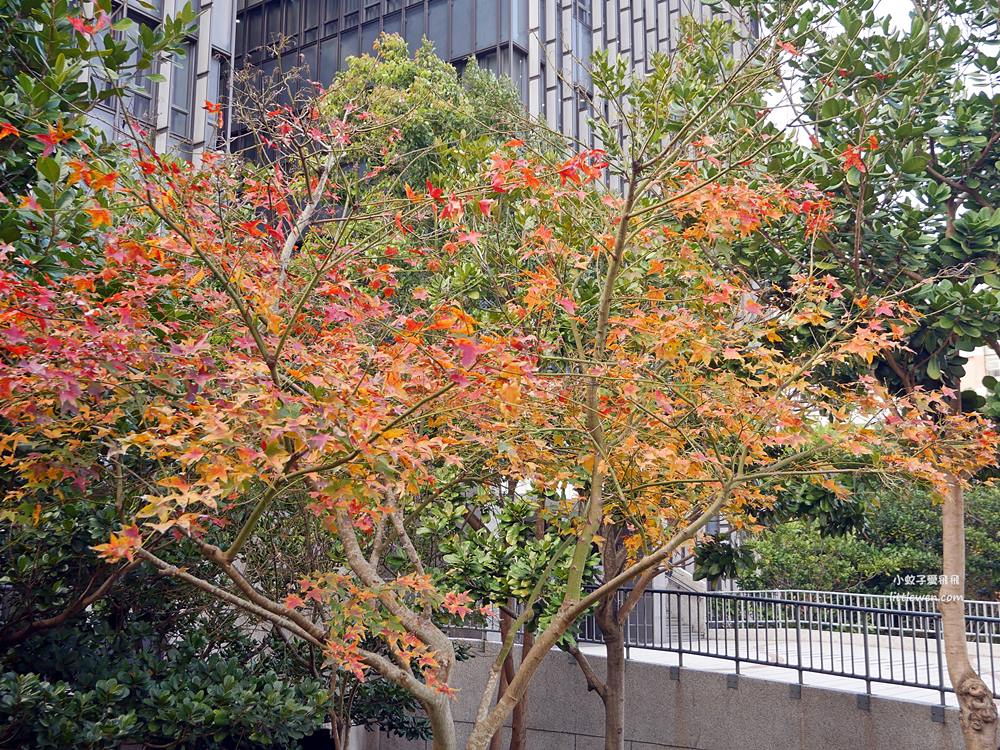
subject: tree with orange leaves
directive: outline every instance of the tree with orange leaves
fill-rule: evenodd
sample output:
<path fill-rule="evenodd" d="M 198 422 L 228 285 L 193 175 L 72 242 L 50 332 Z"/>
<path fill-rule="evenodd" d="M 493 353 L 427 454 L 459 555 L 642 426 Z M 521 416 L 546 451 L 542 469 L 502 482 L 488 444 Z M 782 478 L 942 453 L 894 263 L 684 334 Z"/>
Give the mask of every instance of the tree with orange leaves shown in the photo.
<path fill-rule="evenodd" d="M 5 501 L 14 510 L 88 490 L 95 478 L 114 471 L 134 504 L 122 529 L 99 551 L 110 561 L 145 563 L 315 647 L 338 669 L 362 677 L 373 671 L 409 691 L 427 712 L 437 750 L 457 748 L 451 677 L 456 652 L 445 627 L 492 604 L 448 584 L 414 538 L 415 521 L 451 492 L 481 489 L 484 476 L 513 478 L 554 497 L 534 510 L 556 536 L 484 685 L 474 686 L 479 707 L 466 748 L 483 750 L 526 691 L 542 660 L 582 614 L 627 582 L 646 580 L 720 512 L 737 519 L 769 501 L 782 477 L 834 475 L 852 455 L 860 468 L 934 483 L 992 460 L 996 437 L 974 419 L 949 414 L 939 398 L 917 392 L 901 398 L 869 378 L 819 383 L 813 374 L 899 345 L 885 310 L 904 320 L 912 313 L 897 298 L 845 304 L 836 282 L 803 273 L 783 299 L 760 305 L 750 282 L 717 262 L 726 242 L 781 220 L 808 233 L 822 210 L 822 197 L 769 177 L 746 158 L 702 169 L 705 145 L 653 98 L 670 66 L 629 84 L 609 63 L 596 69 L 595 81 L 638 115 L 626 145 L 552 159 L 514 138 L 451 184 L 413 186 L 399 194 L 399 174 L 358 170 L 373 142 L 383 163 L 410 159 L 391 132 L 395 124 L 351 103 L 330 117 L 317 108 L 272 110 L 277 146 L 305 156 L 260 169 L 230 158 L 208 157 L 198 166 L 179 164 L 137 147 L 133 167 L 120 173 L 111 227 L 100 227 L 103 258 L 55 277 L 31 278 L 6 268 L 1 275 L 3 461 L 16 480 Z M 294 526 L 329 541 L 278 597 L 258 586 L 244 562 L 272 536 Z M 443 279 L 460 263 L 480 264 L 488 294 L 477 308 Z M 607 554 L 610 529 L 621 546 L 621 569 L 587 592 L 584 581 L 595 549 Z M 503 663 L 521 626 L 535 626 L 535 639 L 499 692 Z M 211 563 L 226 583 L 196 576 L 183 560 Z M 544 619 L 532 623 L 542 594 L 554 603 Z M 609 171 L 622 180 L 621 194 L 603 181 Z"/>

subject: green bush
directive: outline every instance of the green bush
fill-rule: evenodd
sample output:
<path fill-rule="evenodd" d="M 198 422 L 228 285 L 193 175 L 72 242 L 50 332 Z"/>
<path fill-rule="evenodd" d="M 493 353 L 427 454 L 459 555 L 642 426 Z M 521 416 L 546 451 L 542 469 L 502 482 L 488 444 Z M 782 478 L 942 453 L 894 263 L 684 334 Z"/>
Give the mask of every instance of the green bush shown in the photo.
<path fill-rule="evenodd" d="M 795 519 L 776 524 L 742 544 L 738 561 L 737 581 L 743 589 L 794 588 L 888 593 L 901 591 L 898 579 L 906 576 L 937 575 L 941 570 L 941 544 L 940 509 L 928 495 L 917 493 L 910 497 L 892 495 L 865 510 L 862 522 L 853 530 L 834 535 L 817 519 Z M 994 599 L 1000 596 L 1000 543 L 996 531 L 1000 526 L 1000 488 L 982 485 L 969 491 L 966 496 L 967 552 L 967 597 L 981 599 Z M 904 587 L 907 593 L 923 593 L 934 589 L 933 585 Z"/>

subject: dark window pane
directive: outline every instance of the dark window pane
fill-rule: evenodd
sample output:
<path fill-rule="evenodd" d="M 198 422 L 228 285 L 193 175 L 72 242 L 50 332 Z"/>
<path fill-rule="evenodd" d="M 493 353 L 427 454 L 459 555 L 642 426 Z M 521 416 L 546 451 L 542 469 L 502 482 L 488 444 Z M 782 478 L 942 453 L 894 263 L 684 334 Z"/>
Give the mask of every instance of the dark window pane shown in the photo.
<path fill-rule="evenodd" d="M 356 25 L 360 22 L 360 16 L 361 0 L 344 0 L 344 13 L 343 24 L 344 28 Z"/>
<path fill-rule="evenodd" d="M 237 57 L 241 57 L 246 50 L 246 28 L 247 24 L 245 20 L 236 24 L 235 55 Z"/>
<path fill-rule="evenodd" d="M 321 42 L 320 49 L 319 74 L 318 80 L 322 85 L 327 86 L 331 83 L 336 70 L 337 58 L 337 38 L 335 37 Z"/>
<path fill-rule="evenodd" d="M 469 55 L 474 51 L 472 45 L 472 34 L 474 11 L 473 0 L 453 0 L 452 11 L 452 19 L 451 58 L 463 58 Z"/>
<path fill-rule="evenodd" d="M 396 13 L 388 16 L 383 19 L 383 31 L 387 34 L 392 34 L 401 35 L 402 31 L 401 24 L 401 13 Z"/>
<path fill-rule="evenodd" d="M 304 0 L 303 10 L 304 20 L 304 28 L 307 30 L 318 27 L 319 17 L 320 0 Z"/>
<path fill-rule="evenodd" d="M 491 72 L 496 76 L 498 71 L 497 65 L 498 61 L 496 53 L 490 53 L 480 54 L 477 58 L 477 62 L 480 67 Z"/>
<path fill-rule="evenodd" d="M 481 49 L 487 47 L 495 46 L 499 42 L 498 33 L 497 15 L 498 0 L 476 0 L 476 48 Z"/>
<path fill-rule="evenodd" d="M 347 58 L 351 56 L 358 56 L 360 49 L 360 38 L 357 30 L 345 31 L 341 36 L 341 45 L 339 59 L 339 70 L 344 70 L 347 66 Z"/>
<path fill-rule="evenodd" d="M 190 108 L 191 88 L 191 48 L 189 44 L 181 51 L 172 56 L 171 65 L 171 83 L 172 87 L 171 98 L 172 106 L 181 107 L 186 110 Z"/>
<path fill-rule="evenodd" d="M 263 38 L 262 33 L 262 21 L 263 7 L 258 7 L 252 9 L 247 15 L 247 50 L 253 50 L 260 46 Z"/>
<path fill-rule="evenodd" d="M 286 0 L 285 5 L 284 32 L 287 37 L 295 37 L 299 31 L 299 0 Z"/>
<path fill-rule="evenodd" d="M 527 55 L 517 50 L 514 50 L 514 68 L 511 76 L 516 87 L 519 92 L 522 102 L 527 102 L 528 98 L 528 83 L 527 60 Z"/>
<path fill-rule="evenodd" d="M 277 58 L 271 58 L 261 64 L 259 68 L 260 72 L 261 85 L 265 87 L 271 87 L 273 76 L 277 63 Z"/>
<path fill-rule="evenodd" d="M 374 43 L 380 32 L 379 27 L 379 23 L 376 21 L 365 24 L 362 28 L 362 36 L 361 51 L 364 55 L 372 51 Z"/>
<path fill-rule="evenodd" d="M 300 50 L 296 65 L 302 68 L 302 76 L 308 80 L 316 80 L 318 71 L 316 61 L 316 46 L 308 46 Z"/>
<path fill-rule="evenodd" d="M 281 35 L 281 4 L 278 2 L 270 2 L 267 7 L 265 30 L 265 44 L 271 45 L 278 41 Z"/>
<path fill-rule="evenodd" d="M 427 36 L 434 44 L 438 56 L 444 59 L 449 59 L 450 55 L 448 48 L 448 0 L 432 0 L 428 5 L 428 27 Z"/>
<path fill-rule="evenodd" d="M 405 38 L 411 55 L 415 53 L 420 47 L 424 31 L 424 22 L 423 9 L 419 7 L 407 9 L 405 19 Z"/>

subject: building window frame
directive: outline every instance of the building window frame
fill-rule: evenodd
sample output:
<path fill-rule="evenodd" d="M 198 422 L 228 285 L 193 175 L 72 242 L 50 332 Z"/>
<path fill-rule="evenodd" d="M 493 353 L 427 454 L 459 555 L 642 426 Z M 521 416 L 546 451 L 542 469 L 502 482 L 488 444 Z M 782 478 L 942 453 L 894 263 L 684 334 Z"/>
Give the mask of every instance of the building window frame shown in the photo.
<path fill-rule="evenodd" d="M 184 68 L 179 70 L 175 62 L 177 55 L 173 55 L 171 59 L 171 68 L 169 100 L 168 131 L 174 137 L 190 142 L 193 136 L 194 103 L 196 84 L 197 53 L 198 47 L 197 42 L 188 38 L 185 42 L 185 51 L 184 56 L 186 60 Z M 181 80 L 186 86 L 186 94 L 181 101 L 177 99 L 177 92 Z M 175 117 L 183 117 L 185 124 L 183 128 L 175 128 Z M 183 79 L 179 77 L 178 73 L 183 73 Z"/>

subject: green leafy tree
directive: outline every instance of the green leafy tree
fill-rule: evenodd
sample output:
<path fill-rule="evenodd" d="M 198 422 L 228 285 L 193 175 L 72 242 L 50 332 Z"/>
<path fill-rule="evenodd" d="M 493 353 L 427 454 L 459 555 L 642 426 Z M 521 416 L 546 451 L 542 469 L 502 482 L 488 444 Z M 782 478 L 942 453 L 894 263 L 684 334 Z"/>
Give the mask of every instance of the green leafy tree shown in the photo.
<path fill-rule="evenodd" d="M 112 24 L 110 0 L 98 0 L 86 14 L 79 4 L 63 0 L 9 0 L 0 15 L 0 188 L 7 199 L 0 206 L 0 243 L 8 246 L 4 253 L 27 270 L 46 273 L 65 272 L 66 264 L 80 264 L 82 247 L 93 241 L 95 224 L 99 226 L 107 210 L 107 196 L 91 180 L 112 175 L 122 154 L 120 148 L 103 140 L 87 115 L 96 104 L 125 96 L 137 72 L 148 70 L 154 62 L 181 48 L 183 37 L 197 16 L 188 4 L 153 29 L 138 25 L 126 18 Z"/>
<path fill-rule="evenodd" d="M 811 243 L 796 242 L 777 231 L 740 251 L 750 274 L 762 281 L 763 297 L 782 294 L 799 274 L 821 270 L 843 287 L 846 300 L 891 299 L 887 311 L 914 310 L 915 321 L 894 323 L 907 337 L 908 349 L 871 355 L 869 371 L 898 392 L 936 391 L 947 396 L 956 412 L 987 406 L 981 397 L 960 390 L 966 362 L 963 353 L 983 345 L 997 349 L 1000 326 L 1000 175 L 996 172 L 1000 153 L 1000 65 L 994 44 L 1000 19 L 996 4 L 983 0 L 950 0 L 933 4 L 915 3 L 908 21 L 898 30 L 867 1 L 810 3 L 778 1 L 740 3 L 756 20 L 779 35 L 777 77 L 786 95 L 779 102 L 798 138 L 766 144 L 762 155 L 774 173 L 801 175 L 822 189 L 828 212 Z M 950 676 L 960 699 L 967 748 L 994 748 L 998 714 L 986 688 L 968 660 L 964 643 L 965 535 L 962 491 L 957 476 L 942 503 L 943 542 L 941 608 Z M 830 371 L 821 376 L 835 378 L 844 374 Z"/>

